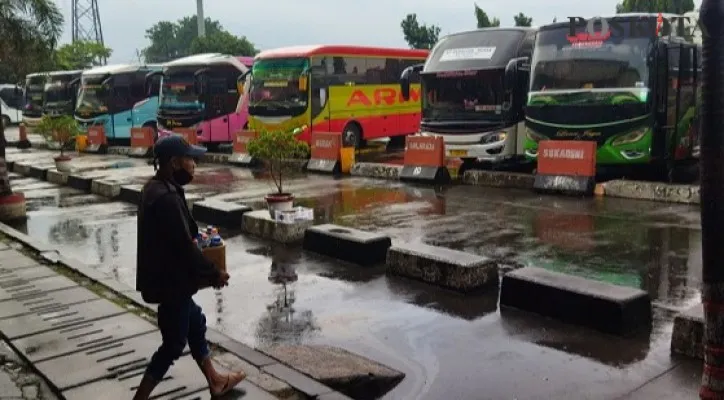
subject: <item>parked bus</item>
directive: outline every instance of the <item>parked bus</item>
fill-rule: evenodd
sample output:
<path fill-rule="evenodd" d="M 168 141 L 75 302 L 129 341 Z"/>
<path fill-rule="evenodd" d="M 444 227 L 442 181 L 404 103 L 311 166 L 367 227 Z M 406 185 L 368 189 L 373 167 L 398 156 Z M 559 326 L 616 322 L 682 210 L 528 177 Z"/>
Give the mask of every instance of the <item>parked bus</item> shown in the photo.
<path fill-rule="evenodd" d="M 22 118 L 25 125 L 29 127 L 33 127 L 37 125 L 42 117 L 43 113 L 43 96 L 47 79 L 48 72 L 38 72 L 26 76 L 26 79 L 24 91 L 24 104 L 22 108 Z"/>
<path fill-rule="evenodd" d="M 174 128 L 187 128 L 192 127 L 196 129 L 198 141 L 210 147 L 232 142 L 234 133 L 247 126 L 248 113 L 247 108 L 243 106 L 243 97 L 239 80 L 249 69 L 253 59 L 249 57 L 237 57 L 215 53 L 189 56 L 169 62 L 159 74 L 163 76 L 158 115 L 160 137 L 170 135 Z"/>
<path fill-rule="evenodd" d="M 147 127 L 156 128 L 156 111 L 158 107 L 158 96 L 160 85 L 160 79 L 147 79 L 148 75 L 161 70 L 162 65 L 110 65 L 93 68 L 82 73 L 81 84 L 75 109 L 75 118 L 84 127 L 102 125 L 109 143 L 127 145 L 130 141 L 130 132 L 133 127 Z"/>
<path fill-rule="evenodd" d="M 298 138 L 310 143 L 312 131 L 325 132 L 342 132 L 344 145 L 359 147 L 369 139 L 390 137 L 394 142 L 404 142 L 404 136 L 418 131 L 420 116 L 419 97 L 414 96 L 410 101 L 402 99 L 399 88 L 399 74 L 409 66 L 423 62 L 430 52 L 423 50 L 328 45 L 324 46 L 300 46 L 265 51 L 257 55 L 252 69 L 249 96 L 250 127 L 254 130 L 291 129 L 307 126 Z M 414 83 L 412 91 L 419 94 L 419 83 Z"/>
<path fill-rule="evenodd" d="M 79 87 L 82 70 L 74 71 L 56 71 L 48 73 L 43 95 L 43 115 L 57 116 L 66 115 L 73 115 Z"/>
<path fill-rule="evenodd" d="M 7 127 L 12 124 L 19 124 L 22 120 L 22 110 L 24 103 L 24 99 L 22 90 L 19 86 L 12 84 L 0 84 L 0 114 L 2 118 L 3 126 Z"/>
<path fill-rule="evenodd" d="M 553 24 L 541 27 L 537 37 L 532 65 L 530 90 L 526 113 L 527 138 L 525 155 L 536 160 L 539 141 L 548 139 L 596 141 L 597 145 L 597 163 L 602 166 L 653 166 L 657 171 L 671 175 L 675 167 L 687 165 L 698 160 L 698 100 L 699 96 L 701 48 L 683 37 L 658 35 L 655 27 L 658 14 L 619 14 L 607 20 L 615 20 L 623 30 L 604 38 L 587 36 L 584 25 L 578 28 L 576 36 L 569 36 L 569 22 Z M 651 27 L 649 35 L 631 31 L 631 26 L 639 27 L 647 25 Z"/>
<path fill-rule="evenodd" d="M 524 159 L 524 119 L 523 108 L 526 101 L 530 64 L 536 32 L 535 28 L 516 27 L 512 28 L 487 28 L 453 34 L 442 38 L 435 46 L 425 64 L 408 67 L 402 74 L 401 81 L 403 98 L 410 96 L 410 77 L 415 73 L 420 72 L 422 84 L 422 108 L 421 135 L 443 136 L 447 157 L 463 159 L 462 169 L 468 168 L 477 162 L 495 163 L 520 161 Z"/>

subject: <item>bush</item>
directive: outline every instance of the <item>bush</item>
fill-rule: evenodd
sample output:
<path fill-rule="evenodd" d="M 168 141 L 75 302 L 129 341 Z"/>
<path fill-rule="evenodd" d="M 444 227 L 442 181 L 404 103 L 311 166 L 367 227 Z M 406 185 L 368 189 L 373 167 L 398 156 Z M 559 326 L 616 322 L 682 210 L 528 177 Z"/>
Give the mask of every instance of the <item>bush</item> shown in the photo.
<path fill-rule="evenodd" d="M 82 133 L 80 127 L 75 119 L 71 116 L 52 117 L 44 115 L 35 129 L 35 131 L 44 137 L 47 142 L 56 142 L 60 143 L 60 155 L 64 156 L 64 150 L 74 143 L 77 136 Z"/>
<path fill-rule="evenodd" d="M 297 136 L 304 128 L 299 128 L 291 131 L 276 130 L 274 131 L 260 131 L 257 137 L 249 141 L 247 145 L 247 152 L 252 157 L 264 161 L 278 192 L 283 194 L 283 183 L 284 167 L 283 163 L 287 160 L 306 158 L 309 154 L 309 146 L 304 142 L 298 141 Z"/>

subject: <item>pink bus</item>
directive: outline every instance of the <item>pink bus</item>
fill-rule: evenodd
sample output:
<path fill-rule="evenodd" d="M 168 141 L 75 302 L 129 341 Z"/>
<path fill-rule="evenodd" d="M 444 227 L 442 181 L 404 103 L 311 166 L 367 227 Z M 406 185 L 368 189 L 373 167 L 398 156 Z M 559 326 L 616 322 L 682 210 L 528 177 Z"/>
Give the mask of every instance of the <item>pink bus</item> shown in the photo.
<path fill-rule="evenodd" d="M 237 57 L 215 53 L 189 56 L 166 63 L 161 73 L 162 77 L 157 115 L 158 133 L 159 137 L 169 136 L 174 128 L 195 128 L 199 143 L 213 150 L 220 144 L 232 143 L 233 133 L 247 126 L 248 108 L 238 81 L 252 67 L 253 57 Z M 149 79 L 156 74 L 150 74 Z"/>

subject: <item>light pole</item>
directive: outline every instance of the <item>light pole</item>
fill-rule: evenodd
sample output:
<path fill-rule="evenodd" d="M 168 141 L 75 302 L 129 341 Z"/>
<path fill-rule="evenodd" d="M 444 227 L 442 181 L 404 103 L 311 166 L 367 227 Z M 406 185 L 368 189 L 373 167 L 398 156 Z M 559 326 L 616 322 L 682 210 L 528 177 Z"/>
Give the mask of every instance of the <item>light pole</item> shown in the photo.
<path fill-rule="evenodd" d="M 203 0 L 197 0 L 197 18 L 198 32 L 198 36 L 201 37 L 205 36 L 205 20 L 203 6 Z"/>

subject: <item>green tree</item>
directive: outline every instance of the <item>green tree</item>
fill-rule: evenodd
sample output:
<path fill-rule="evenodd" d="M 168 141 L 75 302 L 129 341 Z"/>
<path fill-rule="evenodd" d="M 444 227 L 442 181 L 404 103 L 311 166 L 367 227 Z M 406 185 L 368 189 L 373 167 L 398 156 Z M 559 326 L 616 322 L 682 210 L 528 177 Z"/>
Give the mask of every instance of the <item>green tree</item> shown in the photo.
<path fill-rule="evenodd" d="M 106 47 L 102 44 L 94 41 L 76 41 L 59 47 L 55 53 L 55 61 L 58 69 L 65 70 L 74 70 L 90 68 L 90 67 L 102 65 L 101 59 L 107 59 L 112 54 L 112 50 Z"/>
<path fill-rule="evenodd" d="M 521 12 L 521 13 L 518 14 L 514 16 L 514 18 L 515 26 L 524 27 L 528 27 L 532 26 L 532 18 L 527 16 Z"/>
<path fill-rule="evenodd" d="M 491 18 L 476 4 L 474 4 L 475 10 L 475 16 L 477 20 L 477 28 L 500 27 L 500 20 L 497 18 Z"/>
<path fill-rule="evenodd" d="M 205 32 L 206 38 L 199 40 L 198 35 L 197 16 L 182 18 L 176 22 L 166 21 L 161 21 L 146 30 L 146 37 L 152 44 L 141 51 L 146 62 L 151 63 L 166 62 L 181 57 L 199 53 L 192 50 L 192 45 L 197 38 L 201 43 L 196 45 L 197 49 L 213 47 L 207 38 L 219 38 L 229 45 L 228 35 L 234 36 L 224 29 L 219 21 L 214 21 L 209 18 L 205 20 L 206 27 Z M 236 39 L 249 43 L 246 37 Z M 233 55 L 253 55 L 251 54 L 239 54 L 229 53 Z"/>
<path fill-rule="evenodd" d="M 219 53 L 240 56 L 252 56 L 256 55 L 258 51 L 250 41 L 245 37 L 238 37 L 226 31 L 222 31 L 209 35 L 207 34 L 203 37 L 197 37 L 191 42 L 190 49 L 191 54 L 208 53 Z"/>
<path fill-rule="evenodd" d="M 434 25 L 427 26 L 426 24 L 420 24 L 417 20 L 416 14 L 409 14 L 401 21 L 401 26 L 405 40 L 411 48 L 420 49 L 430 49 L 437 43 L 441 29 L 438 26 Z"/>
<path fill-rule="evenodd" d="M 682 14 L 694 10 L 695 6 L 693 0 L 623 0 L 623 2 L 616 5 L 616 13 L 650 12 L 675 13 Z"/>
<path fill-rule="evenodd" d="M 51 0 L 1 0 L 0 5 L 0 30 L 2 38 L 0 42 L 0 61 L 4 67 L 16 75 L 5 77 L 14 79 L 5 82 L 20 81 L 28 73 L 42 65 L 40 61 L 49 59 L 62 32 L 64 20 L 62 15 L 55 2 Z M 4 131 L 4 124 L 0 124 L 0 197 L 12 194 L 5 158 L 7 142 Z"/>

